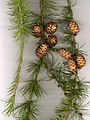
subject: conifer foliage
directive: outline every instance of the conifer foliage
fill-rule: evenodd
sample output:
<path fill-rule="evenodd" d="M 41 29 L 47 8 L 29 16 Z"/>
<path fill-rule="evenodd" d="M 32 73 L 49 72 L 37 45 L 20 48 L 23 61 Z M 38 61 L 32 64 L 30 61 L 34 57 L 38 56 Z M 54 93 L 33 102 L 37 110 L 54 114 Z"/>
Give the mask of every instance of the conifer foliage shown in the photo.
<path fill-rule="evenodd" d="M 19 43 L 20 47 L 19 57 L 18 58 L 17 69 L 15 73 L 14 79 L 9 88 L 8 93 L 9 94 L 4 111 L 6 115 L 10 115 L 12 114 L 16 119 L 21 120 L 37 120 L 39 115 L 40 109 L 37 103 L 43 96 L 44 98 L 45 91 L 43 88 L 44 81 L 43 74 L 47 75 L 48 80 L 55 80 L 60 88 L 63 90 L 65 96 L 60 102 L 60 106 L 57 106 L 55 114 L 56 115 L 49 119 L 52 120 L 84 120 L 83 116 L 83 111 L 85 111 L 85 106 L 84 102 L 87 98 L 88 94 L 88 87 L 85 81 L 79 77 L 79 70 L 81 70 L 83 66 L 84 67 L 86 63 L 86 59 L 83 51 L 78 48 L 78 44 L 76 41 L 76 35 L 78 36 L 80 29 L 78 22 L 74 19 L 73 14 L 72 8 L 77 3 L 73 0 L 67 0 L 67 5 L 63 6 L 63 7 L 62 11 L 58 12 L 61 14 L 57 14 L 57 11 L 59 11 L 57 4 L 58 3 L 53 0 L 38 0 L 39 8 L 40 8 L 38 12 L 37 13 L 32 10 L 32 0 L 10 0 L 9 4 L 8 4 L 10 8 L 10 13 L 12 25 L 12 29 L 14 34 L 13 39 L 14 37 L 15 41 Z M 24 49 L 27 38 L 31 40 L 29 36 L 34 36 L 37 41 L 35 53 L 37 59 L 29 62 L 27 66 L 27 68 L 25 72 L 27 72 L 29 76 L 26 79 L 25 76 L 21 77 L 23 58 Z M 22 95 L 22 99 L 23 97 L 22 103 L 18 103 L 16 99 L 16 97 L 18 90 Z M 59 37 L 61 40 L 59 41 L 66 45 L 65 49 L 61 47 L 57 48 L 57 43 L 59 47 L 58 41 Z M 54 56 L 55 52 L 57 55 L 58 62 L 60 56 L 64 58 L 64 61 L 58 63 L 55 57 Z M 21 88 L 19 90 L 20 79 L 21 79 L 24 78 L 24 82 Z M 56 36 L 56 31 L 61 32 L 60 36 Z M 42 76 L 42 79 L 40 79 L 40 76 Z M 59 31 L 58 30 L 59 27 Z"/>

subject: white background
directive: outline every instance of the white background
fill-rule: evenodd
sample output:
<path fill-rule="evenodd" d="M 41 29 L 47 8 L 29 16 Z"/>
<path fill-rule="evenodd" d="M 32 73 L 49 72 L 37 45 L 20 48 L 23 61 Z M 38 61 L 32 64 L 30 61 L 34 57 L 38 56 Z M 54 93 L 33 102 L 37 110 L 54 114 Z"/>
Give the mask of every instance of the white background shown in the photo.
<path fill-rule="evenodd" d="M 16 69 L 17 64 L 18 52 L 18 46 L 14 41 L 12 37 L 12 32 L 7 29 L 10 27 L 10 23 L 9 20 L 10 18 L 8 14 L 7 14 L 9 10 L 7 4 L 8 0 L 1 0 L 0 3 L 0 120 L 14 120 L 14 118 L 13 117 L 9 117 L 9 118 L 5 116 L 2 113 L 4 109 L 4 104 L 5 106 L 4 100 L 6 100 L 7 96 L 7 89 L 12 81 L 13 80 L 13 76 Z M 87 59 L 87 63 L 86 67 L 81 70 L 80 75 L 81 77 L 85 77 L 87 81 L 90 81 L 90 0 L 79 0 L 77 5 L 73 8 L 74 13 L 74 17 L 78 22 L 79 20 L 81 30 L 79 34 L 76 38 L 77 38 L 77 42 L 81 45 L 85 43 L 86 43 L 84 47 L 83 48 L 86 52 L 87 50 L 88 57 L 85 59 Z M 61 89 L 58 89 L 56 84 L 52 81 L 52 82 L 45 83 L 44 88 L 45 88 L 48 95 L 45 95 L 40 104 L 41 110 L 41 114 L 39 120 L 48 120 L 48 118 L 54 114 L 55 106 L 60 102 L 60 98 L 64 97 L 63 96 L 63 91 L 62 93 Z M 32 42 L 33 43 L 28 42 L 31 44 L 26 44 L 25 53 L 25 57 L 23 58 L 28 59 L 30 56 L 30 59 L 34 58 L 33 53 L 35 48 L 33 47 L 34 43 Z M 85 120 L 90 120 L 90 117 L 85 116 Z M 60 4 L 61 6 L 65 1 L 66 0 Z M 90 107 L 89 105 L 88 110 Z M 58 0 L 57 0 L 58 2 L 60 1 Z"/>

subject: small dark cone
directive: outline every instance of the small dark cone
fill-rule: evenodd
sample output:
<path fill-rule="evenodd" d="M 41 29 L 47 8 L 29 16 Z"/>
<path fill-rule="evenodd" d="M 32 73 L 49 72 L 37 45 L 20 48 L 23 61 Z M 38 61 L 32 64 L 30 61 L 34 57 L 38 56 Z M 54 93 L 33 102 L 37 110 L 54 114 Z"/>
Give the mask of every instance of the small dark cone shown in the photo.
<path fill-rule="evenodd" d="M 47 44 L 43 43 L 44 44 L 39 45 L 36 50 L 36 52 L 35 52 L 37 57 L 40 58 L 42 58 L 48 53 L 49 47 Z"/>
<path fill-rule="evenodd" d="M 68 63 L 68 66 L 69 70 L 75 74 L 77 74 L 77 67 L 73 59 L 69 59 L 67 65 Z"/>
<path fill-rule="evenodd" d="M 84 56 L 80 54 L 76 55 L 77 64 L 78 68 L 81 68 L 85 66 L 86 62 L 86 60 Z"/>
<path fill-rule="evenodd" d="M 56 45 L 58 41 L 56 36 L 54 35 L 49 35 L 46 41 L 50 48 L 51 47 L 52 47 Z"/>
<path fill-rule="evenodd" d="M 56 32 L 57 28 L 57 24 L 56 23 L 51 21 L 52 22 L 48 22 L 45 27 L 45 30 L 47 34 L 52 34 Z"/>
<path fill-rule="evenodd" d="M 34 25 L 33 28 L 34 33 L 35 37 L 39 38 L 39 36 L 40 38 L 43 32 L 43 27 L 40 25 Z"/>
<path fill-rule="evenodd" d="M 59 53 L 60 55 L 66 59 L 70 59 L 72 56 L 72 55 L 68 50 L 64 48 L 60 48 Z"/>
<path fill-rule="evenodd" d="M 75 21 L 70 21 L 68 27 L 69 25 L 69 29 L 74 36 L 75 36 L 79 33 L 80 29 L 78 25 Z"/>

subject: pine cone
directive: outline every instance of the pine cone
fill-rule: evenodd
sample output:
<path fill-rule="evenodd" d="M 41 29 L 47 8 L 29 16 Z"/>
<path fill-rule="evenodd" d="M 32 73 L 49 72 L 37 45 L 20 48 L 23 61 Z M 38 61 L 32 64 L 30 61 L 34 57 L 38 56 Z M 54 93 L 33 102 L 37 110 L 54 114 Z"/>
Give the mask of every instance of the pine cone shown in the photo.
<path fill-rule="evenodd" d="M 84 56 L 80 54 L 76 55 L 77 64 L 78 68 L 81 68 L 85 66 L 86 62 L 86 60 Z"/>
<path fill-rule="evenodd" d="M 68 62 L 68 66 L 69 70 L 75 74 L 77 73 L 77 67 L 73 59 L 69 59 Z"/>
<path fill-rule="evenodd" d="M 64 48 L 60 48 L 59 52 L 61 56 L 65 58 L 65 59 L 69 59 L 73 56 L 72 55 L 68 50 Z"/>
<path fill-rule="evenodd" d="M 52 34 L 56 32 L 57 28 L 57 24 L 56 23 L 51 21 L 52 22 L 48 22 L 45 27 L 45 30 L 47 34 Z"/>
<path fill-rule="evenodd" d="M 47 44 L 43 43 L 44 44 L 39 45 L 36 50 L 36 52 L 35 52 L 37 57 L 39 58 L 43 58 L 47 53 L 49 49 L 49 46 Z"/>
<path fill-rule="evenodd" d="M 34 33 L 35 37 L 39 38 L 39 36 L 40 38 L 43 32 L 43 30 L 42 26 L 38 25 L 34 25 L 33 28 Z"/>
<path fill-rule="evenodd" d="M 78 25 L 75 21 L 70 21 L 69 24 L 69 29 L 74 36 L 75 36 L 79 33 L 80 29 Z"/>
<path fill-rule="evenodd" d="M 58 41 L 56 36 L 54 35 L 49 35 L 46 41 L 50 48 L 51 47 L 52 47 L 56 45 Z"/>

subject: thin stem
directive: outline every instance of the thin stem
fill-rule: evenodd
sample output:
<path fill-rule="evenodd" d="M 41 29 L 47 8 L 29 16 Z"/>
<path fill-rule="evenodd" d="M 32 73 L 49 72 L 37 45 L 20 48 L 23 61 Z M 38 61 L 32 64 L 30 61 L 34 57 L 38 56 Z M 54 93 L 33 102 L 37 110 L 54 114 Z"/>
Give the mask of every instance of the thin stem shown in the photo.
<path fill-rule="evenodd" d="M 76 43 L 77 44 L 74 36 L 73 35 L 73 40 L 74 44 L 73 42 L 74 48 L 74 53 L 75 55 L 77 51 L 76 47 Z"/>
<path fill-rule="evenodd" d="M 72 7 L 71 6 L 71 0 L 67 0 L 68 6 Z"/>
<path fill-rule="evenodd" d="M 24 47 L 24 39 L 23 37 L 22 42 L 20 49 L 20 55 L 18 63 L 18 67 L 16 72 L 16 76 L 15 79 L 16 77 L 15 82 L 14 97 L 15 97 L 18 85 L 20 79 L 21 67 L 23 61 L 23 57 Z"/>
<path fill-rule="evenodd" d="M 58 85 L 58 87 L 62 87 L 61 88 L 65 93 L 65 89 L 63 85 L 64 84 L 59 83 L 58 79 L 57 78 L 57 77 L 53 71 L 53 69 L 52 71 L 44 60 L 44 65 L 45 63 L 44 67 L 46 68 L 47 72 L 48 72 L 52 75 L 53 75 L 55 80 L 57 81 Z"/>
<path fill-rule="evenodd" d="M 70 13 L 73 19 L 73 13 L 71 4 L 71 0 L 67 0 L 68 5 L 69 7 Z"/>
<path fill-rule="evenodd" d="M 43 59 L 40 59 L 41 66 L 40 64 L 39 67 L 37 70 L 37 72 L 35 76 L 35 80 L 37 80 L 37 78 L 40 72 L 42 65 Z"/>
<path fill-rule="evenodd" d="M 72 43 L 73 53 L 75 56 L 77 51 L 76 50 L 76 43 L 75 36 L 72 35 Z M 74 88 L 75 89 L 74 93 L 75 93 L 73 97 L 74 97 L 74 101 L 76 101 L 76 89 L 77 79 L 77 75 L 75 75 Z M 68 6 L 70 10 L 70 13 L 72 16 L 73 19 L 73 13 L 71 4 L 71 0 L 67 0 Z"/>
<path fill-rule="evenodd" d="M 64 120 L 68 120 L 68 115 L 69 117 L 68 113 L 66 113 L 64 119 Z"/>
<path fill-rule="evenodd" d="M 42 25 L 44 25 L 44 8 L 43 3 L 44 5 L 44 0 L 40 0 L 40 10 L 41 14 L 40 12 L 41 16 L 40 14 L 41 20 Z"/>
<path fill-rule="evenodd" d="M 44 24 L 44 17 L 43 12 L 44 14 L 43 6 L 44 2 L 43 4 L 43 0 L 40 0 L 40 15 L 42 27 Z M 40 68 L 38 68 L 36 73 L 34 77 L 34 79 L 36 82 L 41 69 L 41 66 L 38 67 Z M 29 99 L 32 100 L 33 96 L 34 95 L 30 94 Z M 43 60 L 44 59 L 40 59 L 42 65 Z"/>
<path fill-rule="evenodd" d="M 76 43 L 75 36 L 72 36 L 72 42 L 73 54 L 76 54 L 77 50 L 76 52 Z M 70 13 L 72 17 L 73 20 L 73 13 L 72 9 L 71 0 L 67 0 L 68 8 L 69 6 Z"/>
<path fill-rule="evenodd" d="M 77 75 L 75 75 L 74 88 L 74 95 L 72 97 L 74 98 L 72 98 L 74 101 L 74 105 L 76 103 L 77 99 L 77 92 L 76 91 L 77 87 L 76 89 L 77 81 Z M 74 55 L 76 55 L 77 51 L 76 44 L 77 44 L 75 38 L 76 37 L 72 35 L 72 44 L 71 45 L 73 50 L 72 50 Z M 68 5 L 70 12 L 70 13 L 72 17 L 73 20 L 73 13 L 71 4 L 71 0 L 67 0 Z M 83 120 L 82 114 L 81 116 L 80 114 L 80 119 Z M 75 110 L 78 109 L 74 107 L 76 106 L 72 106 Z M 78 73 L 77 72 L 77 74 L 78 74 Z"/>
<path fill-rule="evenodd" d="M 14 39 L 15 37 L 16 41 L 19 41 L 20 45 L 20 52 L 18 60 L 18 65 L 15 75 L 13 82 L 12 82 L 10 87 L 9 90 L 9 97 L 7 101 L 6 102 L 6 106 L 5 113 L 9 115 L 12 113 L 15 105 L 15 99 L 16 95 L 19 82 L 20 78 L 21 69 L 23 60 L 23 55 L 25 43 L 26 37 L 27 37 L 29 33 L 29 29 L 27 28 L 27 24 L 30 23 L 30 18 L 28 17 L 29 15 L 28 10 L 28 6 L 23 2 L 25 1 L 20 0 L 22 1 L 15 0 L 11 0 L 9 4 L 10 6 L 11 13 L 10 15 L 12 16 L 11 21 L 13 23 L 13 27 L 12 30 L 13 28 L 15 32 L 14 33 Z"/>

